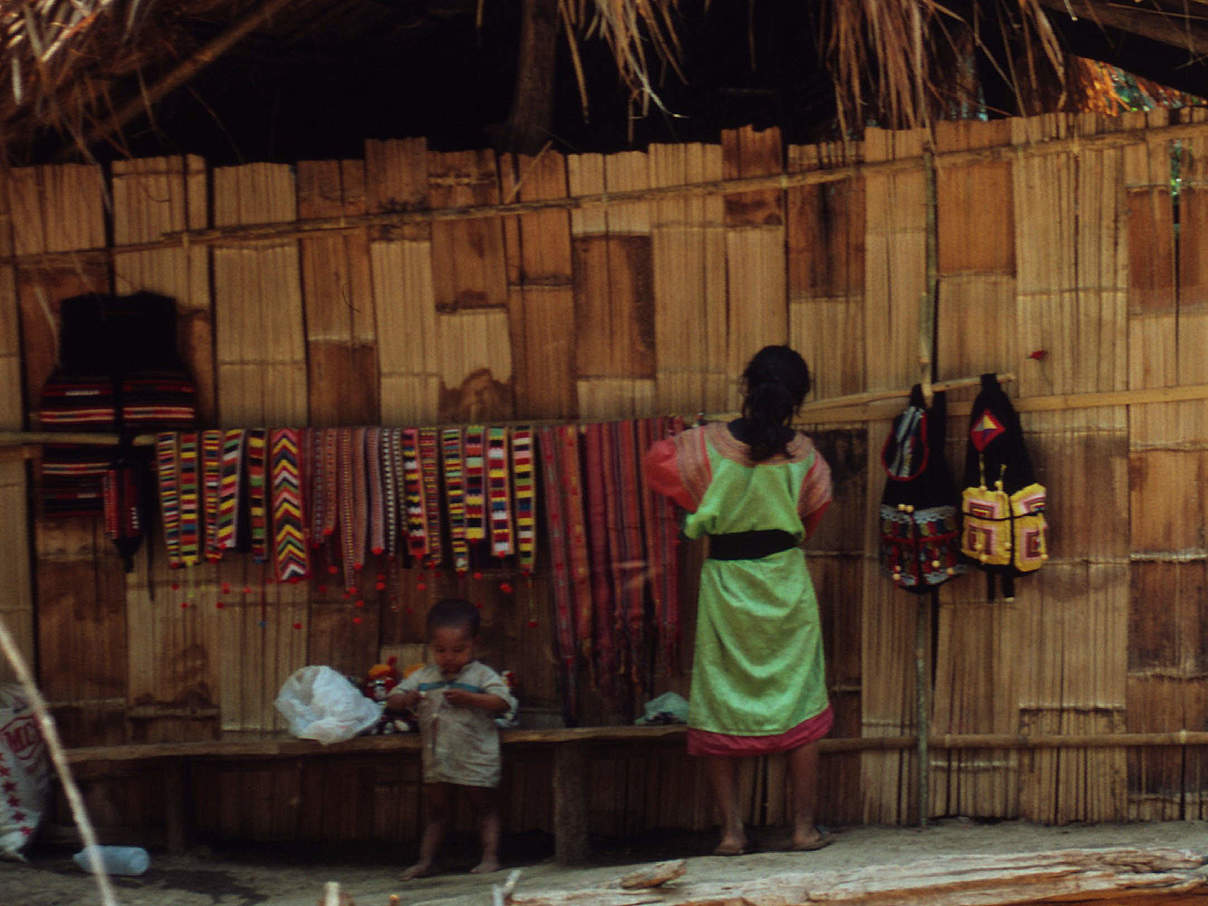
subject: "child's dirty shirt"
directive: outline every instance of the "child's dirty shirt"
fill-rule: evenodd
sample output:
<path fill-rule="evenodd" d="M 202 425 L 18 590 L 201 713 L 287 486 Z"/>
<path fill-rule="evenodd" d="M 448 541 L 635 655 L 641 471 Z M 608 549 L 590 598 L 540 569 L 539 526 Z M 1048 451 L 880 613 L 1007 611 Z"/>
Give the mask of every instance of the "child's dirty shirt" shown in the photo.
<path fill-rule="evenodd" d="M 456 707 L 445 700 L 444 691 L 455 687 L 470 692 L 497 695 L 508 703 L 509 710 L 515 710 L 516 702 L 503 677 L 479 661 L 470 661 L 453 680 L 445 680 L 437 665 L 426 665 L 403 680 L 394 691 L 418 690 L 423 696 L 417 708 L 423 745 L 422 752 L 423 780 L 426 784 L 443 782 L 476 787 L 498 787 L 501 775 L 501 761 L 498 729 L 494 714 L 478 708 Z"/>

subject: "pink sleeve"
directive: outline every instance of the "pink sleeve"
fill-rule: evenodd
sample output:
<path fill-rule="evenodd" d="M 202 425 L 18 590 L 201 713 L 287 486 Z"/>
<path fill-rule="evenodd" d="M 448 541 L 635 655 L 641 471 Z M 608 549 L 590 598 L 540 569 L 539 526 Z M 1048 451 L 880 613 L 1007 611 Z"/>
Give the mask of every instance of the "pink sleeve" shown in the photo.
<path fill-rule="evenodd" d="M 829 466 L 820 454 L 815 450 L 815 459 L 803 482 L 798 501 L 798 511 L 801 516 L 807 539 L 813 534 L 822 516 L 831 503 L 832 497 L 832 489 L 831 474 Z"/>
<path fill-rule="evenodd" d="M 698 504 L 692 497 L 681 476 L 679 468 L 676 443 L 671 437 L 655 442 L 645 454 L 643 462 L 645 479 L 650 488 L 656 492 L 669 497 L 683 509 L 694 512 Z"/>

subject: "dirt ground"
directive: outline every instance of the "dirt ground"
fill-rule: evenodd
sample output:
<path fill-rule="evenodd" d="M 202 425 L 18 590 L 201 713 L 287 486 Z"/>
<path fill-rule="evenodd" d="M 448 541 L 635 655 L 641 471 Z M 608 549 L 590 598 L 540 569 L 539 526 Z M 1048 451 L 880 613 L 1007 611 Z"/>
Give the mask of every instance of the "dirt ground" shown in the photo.
<path fill-rule="evenodd" d="M 1043 827 L 1020 822 L 979 823 L 956 819 L 938 822 L 925 829 L 864 827 L 835 830 L 835 844 L 815 853 L 772 852 L 779 835 L 770 831 L 755 839 L 757 851 L 736 858 L 707 856 L 713 835 L 667 835 L 604 850 L 586 867 L 566 868 L 527 855 L 515 840 L 505 847 L 505 870 L 487 877 L 465 874 L 473 856 L 469 840 L 449 854 L 441 875 L 408 882 L 399 880 L 402 863 L 365 853 L 344 859 L 324 858 L 311 851 L 267 850 L 243 854 L 199 848 L 181 857 L 152 852 L 151 869 L 142 877 L 113 879 L 118 902 L 127 906 L 313 906 L 320 901 L 326 881 L 337 881 L 359 906 L 389 906 L 391 893 L 400 896 L 400 906 L 491 906 L 491 885 L 503 883 L 510 868 L 522 868 L 518 892 L 597 886 L 625 874 L 632 866 L 661 859 L 689 858 L 687 879 L 741 881 L 780 873 L 909 863 L 921 858 L 960 854 L 1028 852 L 1115 846 L 1168 847 L 1208 854 L 1208 821 L 1056 827 Z M 0 862 L 0 906 L 89 906 L 102 903 L 94 881 L 71 862 L 69 849 L 42 847 L 32 850 L 28 863 Z"/>

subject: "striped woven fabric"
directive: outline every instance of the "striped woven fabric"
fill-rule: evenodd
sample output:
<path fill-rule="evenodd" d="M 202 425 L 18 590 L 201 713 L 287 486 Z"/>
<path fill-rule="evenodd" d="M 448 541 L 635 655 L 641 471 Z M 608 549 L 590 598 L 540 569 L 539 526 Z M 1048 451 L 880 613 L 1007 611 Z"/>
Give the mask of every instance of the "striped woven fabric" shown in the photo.
<path fill-rule="evenodd" d="M 311 544 L 317 546 L 334 536 L 339 516 L 339 430 L 330 428 L 320 430 L 321 437 L 319 443 L 321 450 L 313 472 L 315 483 L 313 497 L 319 516 L 312 524 Z"/>
<path fill-rule="evenodd" d="M 181 563 L 187 567 L 195 565 L 201 560 L 201 534 L 203 529 L 199 483 L 198 436 L 194 431 L 180 434 L 179 446 L 180 532 Z"/>
<path fill-rule="evenodd" d="M 115 453 L 112 447 L 49 444 L 43 447 L 41 464 L 43 512 L 46 516 L 98 516 L 103 510 L 102 480 Z M 70 377 L 57 372 L 43 387 L 39 415 L 40 426 L 47 431 L 66 431 L 113 432 L 118 427 L 113 384 L 109 377 L 87 376 Z"/>
<path fill-rule="evenodd" d="M 383 483 L 383 507 L 385 523 L 385 545 L 387 556 L 392 560 L 397 557 L 399 550 L 400 521 L 399 517 L 400 505 L 400 475 L 399 464 L 401 460 L 401 430 L 396 428 L 382 429 L 380 454 Z"/>
<path fill-rule="evenodd" d="M 622 625 L 619 632 L 614 620 L 614 611 L 617 604 L 610 585 L 610 557 L 607 491 L 604 474 L 611 469 L 604 446 L 608 426 L 600 424 L 587 425 L 584 433 L 586 472 L 586 519 L 590 566 L 590 584 L 594 622 L 595 659 L 597 683 L 602 693 L 615 701 L 617 697 L 617 681 L 619 670 L 619 656 L 623 655 L 616 642 L 624 640 Z M 564 451 L 564 462 L 569 452 Z"/>
<path fill-rule="evenodd" d="M 218 540 L 220 491 L 222 467 L 222 432 L 217 430 L 208 430 L 201 433 L 202 482 L 204 539 L 202 546 L 205 560 L 216 561 L 222 558 Z"/>
<path fill-rule="evenodd" d="M 469 550 L 466 538 L 465 499 L 463 444 L 461 428 L 449 427 L 442 430 L 441 447 L 445 487 L 445 507 L 449 523 L 449 530 L 454 568 L 459 574 L 469 570 Z"/>
<path fill-rule="evenodd" d="M 156 437 L 156 459 L 161 518 L 169 566 L 174 569 L 183 566 L 180 544 L 180 509 L 179 486 L 178 445 L 177 433 L 163 432 Z"/>
<path fill-rule="evenodd" d="M 196 392 L 193 383 L 183 371 L 163 370 L 141 370 L 125 376 L 121 382 L 121 421 L 125 427 L 136 432 L 154 427 L 184 429 L 193 426 L 196 420 Z"/>
<path fill-rule="evenodd" d="M 417 562 L 422 562 L 428 553 L 427 522 L 424 510 L 425 498 L 422 470 L 419 457 L 419 433 L 416 428 L 403 429 L 401 439 L 403 497 L 406 505 L 408 551 Z"/>
<path fill-rule="evenodd" d="M 246 441 L 247 449 L 247 481 L 249 506 L 250 546 L 253 559 L 257 562 L 266 562 L 268 558 L 267 521 L 266 452 L 266 429 L 250 429 L 247 433 Z"/>
<path fill-rule="evenodd" d="M 486 539 L 486 524 L 485 497 L 486 489 L 484 435 L 484 427 L 475 425 L 466 427 L 464 439 L 466 538 L 469 544 Z"/>
<path fill-rule="evenodd" d="M 510 556 L 514 550 L 512 531 L 508 430 L 503 427 L 492 426 L 487 429 L 487 480 L 491 549 L 492 555 L 498 557 Z"/>
<path fill-rule="evenodd" d="M 341 558 L 346 590 L 357 586 L 357 575 L 364 565 L 367 534 L 367 497 L 365 459 L 365 437 L 363 428 L 339 428 L 338 432 L 339 532 Z"/>
<path fill-rule="evenodd" d="M 439 456 L 439 431 L 434 428 L 423 428 L 418 431 L 418 448 L 424 505 L 425 534 L 427 541 L 426 565 L 433 567 L 440 566 L 443 562 L 440 496 Z"/>
<path fill-rule="evenodd" d="M 511 437 L 512 473 L 515 503 L 515 550 L 518 566 L 524 573 L 532 573 L 536 559 L 536 529 L 535 525 L 536 503 L 536 491 L 533 440 L 533 431 L 527 427 L 513 428 Z"/>
<path fill-rule="evenodd" d="M 245 434 L 242 429 L 231 429 L 224 432 L 222 445 L 217 528 L 217 545 L 220 551 L 235 549 L 238 541 L 238 520 Z"/>
<path fill-rule="evenodd" d="M 585 659 L 590 663 L 593 651 L 593 601 L 590 572 L 583 483 L 578 429 L 573 425 L 559 427 L 560 450 L 563 460 L 561 480 L 565 502 L 565 529 L 567 537 L 568 559 L 572 583 L 572 598 L 574 609 L 574 619 L 579 647 Z"/>
<path fill-rule="evenodd" d="M 281 581 L 297 581 L 309 575 L 309 562 L 304 528 L 305 524 L 302 495 L 300 442 L 298 432 L 292 429 L 274 429 L 271 433 L 270 451 L 273 527 L 276 576 Z"/>
<path fill-rule="evenodd" d="M 609 505 L 610 546 L 613 556 L 610 565 L 613 572 L 614 589 L 618 598 L 617 625 L 623 624 L 628 646 L 627 663 L 631 679 L 644 698 L 649 696 L 651 680 L 646 652 L 646 551 L 643 538 L 640 470 L 635 421 L 624 420 L 608 424 L 608 461 L 611 465 L 611 487 L 606 474 Z"/>
<path fill-rule="evenodd" d="M 368 519 L 368 532 L 367 541 L 369 552 L 375 555 L 381 555 L 386 548 L 385 535 L 386 529 L 385 520 L 381 446 L 382 428 L 370 427 L 365 430 L 365 448 Z"/>

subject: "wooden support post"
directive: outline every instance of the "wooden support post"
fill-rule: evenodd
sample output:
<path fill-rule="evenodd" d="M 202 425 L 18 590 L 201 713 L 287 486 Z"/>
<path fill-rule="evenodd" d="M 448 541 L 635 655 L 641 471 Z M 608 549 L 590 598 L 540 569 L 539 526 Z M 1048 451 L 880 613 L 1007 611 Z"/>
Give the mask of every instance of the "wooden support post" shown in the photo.
<path fill-rule="evenodd" d="M 555 861 L 559 864 L 567 865 L 585 862 L 588 855 L 588 844 L 585 769 L 586 761 L 583 745 L 578 743 L 563 743 L 555 747 L 553 784 L 554 804 Z"/>
<path fill-rule="evenodd" d="M 191 788 L 187 759 L 168 759 L 164 766 L 164 782 L 165 834 L 167 850 L 171 854 L 179 854 L 186 851 L 190 842 Z"/>

